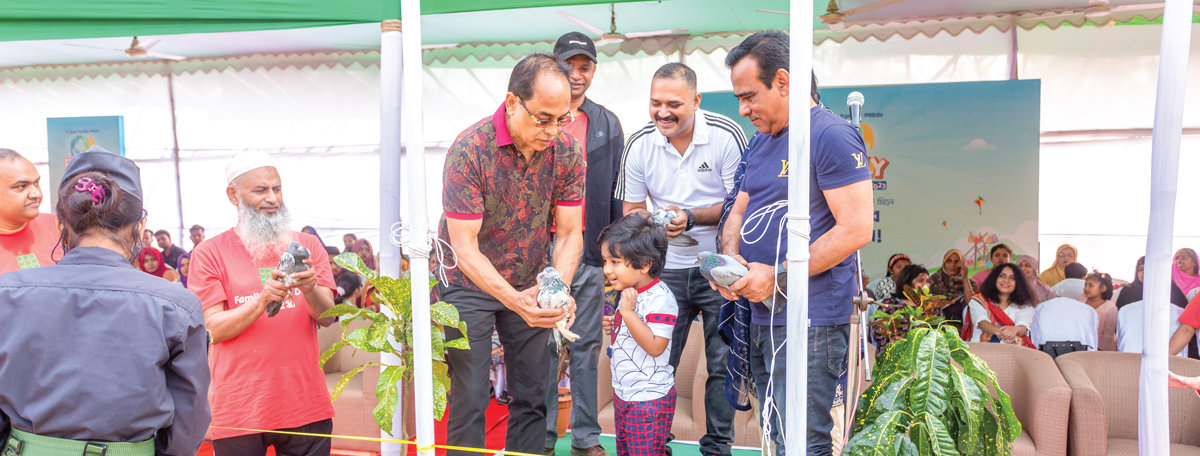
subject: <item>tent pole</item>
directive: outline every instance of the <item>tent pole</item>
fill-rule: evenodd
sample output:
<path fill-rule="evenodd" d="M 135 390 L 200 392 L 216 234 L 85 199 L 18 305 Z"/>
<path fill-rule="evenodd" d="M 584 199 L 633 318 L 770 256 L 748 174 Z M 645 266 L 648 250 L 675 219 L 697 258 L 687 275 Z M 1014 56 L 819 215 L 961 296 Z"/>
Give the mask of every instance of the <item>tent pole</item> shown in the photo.
<path fill-rule="evenodd" d="M 402 54 L 402 39 L 401 24 L 399 20 L 388 20 L 381 23 L 380 78 L 380 180 L 380 222 L 379 227 L 380 273 L 390 277 L 401 277 L 401 254 L 399 246 L 389 241 L 393 225 L 400 221 L 401 171 L 402 141 L 401 136 L 402 118 L 401 114 Z M 401 393 L 393 421 L 393 435 L 381 430 L 381 438 L 397 439 L 403 436 L 405 411 Z M 398 456 L 403 451 L 403 445 L 384 441 L 381 445 L 381 454 L 385 456 Z M 382 363 L 388 366 L 403 364 L 395 355 L 384 354 L 381 359 Z M 393 317 L 390 310 L 384 305 L 383 312 Z M 401 349 L 400 342 L 392 341 Z"/>
<path fill-rule="evenodd" d="M 813 33 L 813 0 L 790 0 L 790 92 L 789 101 L 789 156 L 787 222 L 788 231 L 787 276 L 786 361 L 788 366 L 785 385 L 785 447 L 787 456 L 798 456 L 806 453 L 807 386 L 808 314 L 809 224 L 810 146 L 810 104 L 802 94 L 809 92 L 811 84 Z"/>
<path fill-rule="evenodd" d="M 430 448 L 419 452 L 420 456 L 433 456 L 434 432 L 434 398 L 431 341 L 431 314 L 429 298 L 428 247 L 428 225 L 426 207 L 426 184 L 422 112 L 423 104 L 421 0 L 406 0 L 401 3 L 401 16 L 408 19 L 406 25 L 407 39 L 402 40 L 404 73 L 412 76 L 403 79 L 403 101 L 404 123 L 409 165 L 409 205 L 410 243 L 416 249 L 426 249 L 423 253 L 415 250 L 410 254 L 411 285 L 413 341 L 413 363 L 416 427 L 416 439 L 419 448 Z"/>
<path fill-rule="evenodd" d="M 1143 310 L 1143 349 L 1139 386 L 1139 453 L 1144 456 L 1169 455 L 1169 406 L 1166 377 L 1168 362 L 1170 268 L 1183 116 L 1190 41 L 1192 6 L 1190 0 L 1167 0 L 1164 11 L 1152 143 L 1151 170 L 1151 195 L 1145 271 L 1145 296 Z"/>
<path fill-rule="evenodd" d="M 169 105 L 171 112 L 171 121 L 173 145 L 172 154 L 175 175 L 177 196 L 177 204 L 179 228 L 177 241 L 181 246 L 184 238 L 183 233 L 186 228 L 184 223 L 181 182 L 180 161 L 180 151 L 178 139 L 177 124 L 174 91 L 174 84 L 173 71 L 168 63 L 167 70 L 167 81 L 169 101 Z"/>

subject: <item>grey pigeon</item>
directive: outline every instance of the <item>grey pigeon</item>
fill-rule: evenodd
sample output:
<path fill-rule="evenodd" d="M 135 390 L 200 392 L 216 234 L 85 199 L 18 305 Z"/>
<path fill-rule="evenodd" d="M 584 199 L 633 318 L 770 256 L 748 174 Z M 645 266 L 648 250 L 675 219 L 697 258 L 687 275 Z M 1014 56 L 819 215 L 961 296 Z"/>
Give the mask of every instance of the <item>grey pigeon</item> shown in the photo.
<path fill-rule="evenodd" d="M 548 309 L 557 308 L 567 309 L 570 304 L 570 290 L 561 277 L 560 273 L 554 267 L 548 267 L 536 277 L 539 287 L 537 298 L 539 307 Z M 556 327 L 552 334 L 551 342 L 557 347 L 561 346 L 563 338 L 573 342 L 580 337 L 566 328 L 567 317 L 556 322 Z"/>
<path fill-rule="evenodd" d="M 750 271 L 744 266 L 731 256 L 704 251 L 697 255 L 700 263 L 699 270 L 703 277 L 716 284 L 727 288 Z M 769 309 L 774 309 L 774 313 L 781 313 L 785 307 L 786 300 L 778 300 L 779 305 L 773 305 L 776 301 L 775 297 L 780 295 L 776 294 L 762 303 Z M 782 282 L 780 286 L 786 286 Z"/>
<path fill-rule="evenodd" d="M 291 275 L 295 273 L 301 272 L 309 270 L 309 266 L 302 262 L 310 258 L 310 252 L 298 242 L 291 242 L 288 247 L 288 250 L 281 255 L 278 270 L 286 274 L 282 279 L 282 283 L 289 287 L 297 282 Z M 276 301 L 268 304 L 267 311 L 268 317 L 273 317 L 278 313 L 282 305 L 282 301 Z"/>
<path fill-rule="evenodd" d="M 656 225 L 665 230 L 670 221 L 678 217 L 678 214 L 674 211 L 669 211 L 662 208 L 657 208 L 651 213 L 652 220 Z M 691 247 L 699 245 L 698 241 L 686 234 L 682 233 L 669 240 L 669 245 L 680 247 Z"/>

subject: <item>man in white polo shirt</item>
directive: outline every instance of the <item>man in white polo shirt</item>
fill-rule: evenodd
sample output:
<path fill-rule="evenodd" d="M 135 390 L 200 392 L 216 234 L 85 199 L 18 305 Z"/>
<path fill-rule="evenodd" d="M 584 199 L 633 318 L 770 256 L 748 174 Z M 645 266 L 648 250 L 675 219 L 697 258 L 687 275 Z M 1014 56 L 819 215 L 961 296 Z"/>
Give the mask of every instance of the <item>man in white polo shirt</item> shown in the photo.
<path fill-rule="evenodd" d="M 722 298 L 699 273 L 697 254 L 703 251 L 717 251 L 716 238 L 724 198 L 732 188 L 734 174 L 748 143 L 743 130 L 728 117 L 699 109 L 701 101 L 694 70 L 680 63 L 668 63 L 656 71 L 652 84 L 649 108 L 652 121 L 631 136 L 626 145 L 614 197 L 622 200 L 625 214 L 648 211 L 647 198 L 652 206 L 675 211 L 678 216 L 667 226 L 666 233 L 671 239 L 685 232 L 700 244 L 689 247 L 671 245 L 668 250 L 665 269 L 659 279 L 671 289 L 677 300 L 679 312 L 672 339 L 670 365 L 677 368 L 693 320 L 699 315 L 703 316 L 708 376 L 705 390 L 706 434 L 700 441 L 702 453 L 706 455 L 730 455 L 733 438 L 732 422 L 735 412 L 724 393 L 729 348 L 716 331 Z"/>

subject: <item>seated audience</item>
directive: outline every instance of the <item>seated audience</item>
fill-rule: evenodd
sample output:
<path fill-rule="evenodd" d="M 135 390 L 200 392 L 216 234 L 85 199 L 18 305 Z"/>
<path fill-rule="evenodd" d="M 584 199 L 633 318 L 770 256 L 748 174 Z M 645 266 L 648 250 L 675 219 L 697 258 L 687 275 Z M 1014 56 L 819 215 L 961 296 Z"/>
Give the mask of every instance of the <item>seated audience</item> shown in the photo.
<path fill-rule="evenodd" d="M 352 246 L 358 239 L 355 234 L 349 233 L 343 236 L 344 248 L 344 252 L 353 252 Z"/>
<path fill-rule="evenodd" d="M 1000 265 L 1010 263 L 1013 255 L 1013 250 L 1005 244 L 999 243 L 992 247 L 989 252 L 989 257 L 991 264 L 991 268 L 978 271 L 971 279 L 978 285 L 981 285 L 985 279 L 989 276 L 990 272 Z"/>
<path fill-rule="evenodd" d="M 1076 298 L 1083 293 L 1085 282 L 1084 278 L 1088 275 L 1086 267 L 1078 263 L 1070 263 L 1064 269 L 1064 278 L 1056 284 L 1052 286 L 1052 289 L 1058 297 Z"/>
<path fill-rule="evenodd" d="M 1069 298 L 1056 297 L 1037 305 L 1032 325 L 1030 329 L 1030 338 L 1034 345 L 1040 349 L 1048 342 L 1079 342 L 1086 346 L 1089 351 L 1095 351 L 1099 348 L 1098 335 L 1099 322 L 1096 310 L 1077 300 Z"/>
<path fill-rule="evenodd" d="M 895 277 L 895 289 L 892 295 L 881 301 L 882 305 L 878 306 L 877 310 L 890 314 L 895 312 L 901 306 L 912 306 L 913 304 L 905 294 L 905 287 L 910 287 L 914 289 L 920 289 L 929 285 L 929 277 L 928 270 L 921 265 L 911 264 L 902 269 Z M 889 341 L 885 336 L 875 333 L 873 335 L 878 353 Z M 870 314 L 874 314 L 875 309 L 871 309 Z"/>
<path fill-rule="evenodd" d="M 905 254 L 898 253 L 891 256 L 888 261 L 886 276 L 876 282 L 874 286 L 868 286 L 874 293 L 875 299 L 885 299 L 893 294 L 896 288 L 894 278 L 903 268 L 911 264 L 911 259 Z"/>
<path fill-rule="evenodd" d="M 1116 299 L 1116 305 L 1119 310 L 1125 306 L 1143 299 L 1144 273 L 1145 256 L 1138 259 L 1136 267 L 1135 280 L 1126 286 L 1121 288 L 1119 294 Z M 1187 304 L 1188 300 L 1185 295 L 1175 283 L 1172 282 L 1170 298 L 1171 303 L 1182 310 Z"/>
<path fill-rule="evenodd" d="M 367 239 L 359 239 L 353 243 L 352 248 L 350 251 L 355 253 L 360 257 L 367 268 L 378 272 L 378 270 L 372 245 Z"/>
<path fill-rule="evenodd" d="M 191 255 L 190 252 L 181 255 L 179 259 L 179 266 L 177 271 L 179 275 L 179 280 L 182 286 L 185 288 L 187 287 L 188 270 L 190 269 L 190 259 Z"/>
<path fill-rule="evenodd" d="M 345 303 L 359 307 L 362 287 L 362 283 L 356 274 L 343 274 L 336 280 L 337 290 L 337 294 L 335 298 L 335 304 Z"/>
<path fill-rule="evenodd" d="M 193 244 L 193 251 L 205 238 L 205 228 L 195 223 L 189 230 L 189 238 Z"/>
<path fill-rule="evenodd" d="M 154 235 L 162 254 L 166 265 L 171 268 L 178 268 L 178 259 L 185 251 L 180 247 L 174 245 L 169 232 L 165 230 L 159 230 Z"/>
<path fill-rule="evenodd" d="M 1113 288 L 1111 275 L 1105 273 L 1095 272 L 1086 276 L 1084 291 L 1076 299 L 1095 309 L 1098 319 L 1098 333 L 1099 349 L 1103 351 L 1116 351 L 1116 330 L 1117 311 L 1113 297 Z"/>
<path fill-rule="evenodd" d="M 974 295 L 976 286 L 967 275 L 967 268 L 964 257 L 960 251 L 951 249 L 944 256 L 941 268 L 930 276 L 929 284 L 931 295 L 940 296 L 953 302 L 942 309 L 943 317 L 947 319 L 952 325 L 961 330 L 962 324 L 961 320 L 968 298 Z"/>
<path fill-rule="evenodd" d="M 1055 261 L 1051 267 L 1039 274 L 1039 279 L 1047 285 L 1053 287 L 1066 278 L 1065 270 L 1066 266 L 1077 261 L 1078 252 L 1076 248 L 1068 244 L 1064 244 L 1057 249 Z"/>
<path fill-rule="evenodd" d="M 317 238 L 321 245 L 325 247 L 326 245 L 321 238 L 313 226 L 304 226 L 301 230 L 302 233 L 310 234 Z"/>
<path fill-rule="evenodd" d="M 1197 328 L 1200 328 L 1200 299 L 1193 298 L 1188 304 L 1181 315 L 1178 319 L 1180 325 L 1173 334 L 1170 341 L 1169 353 L 1177 353 L 1195 341 Z M 1189 351 L 1189 357 L 1195 357 L 1197 354 Z"/>
<path fill-rule="evenodd" d="M 1117 348 L 1120 352 L 1142 353 L 1143 331 L 1143 301 L 1139 300 L 1118 309 L 1116 330 Z M 1170 333 L 1175 334 L 1181 325 L 1179 319 L 1185 310 L 1177 306 L 1169 306 L 1171 313 Z M 1185 348 L 1171 353 L 1180 356 L 1187 356 Z"/>
<path fill-rule="evenodd" d="M 978 342 L 999 342 L 1035 348 L 1028 336 L 1029 327 L 1032 323 L 1035 311 L 1024 276 L 1014 264 L 1006 263 L 997 266 L 981 286 L 981 291 L 970 300 L 964 319 L 962 334 L 963 340 Z"/>
<path fill-rule="evenodd" d="M 1030 288 L 1031 296 L 1035 305 L 1057 297 L 1052 288 L 1041 281 L 1037 276 L 1039 265 L 1038 259 L 1030 255 L 1023 255 L 1015 262 L 1024 274 Z"/>
<path fill-rule="evenodd" d="M 340 254 L 339 250 L 335 247 L 329 246 L 325 246 L 326 252 L 329 258 L 329 262 L 335 281 L 342 275 L 343 269 L 338 265 L 334 261 L 334 257 Z"/>
<path fill-rule="evenodd" d="M 1197 259 L 1197 253 L 1193 250 L 1189 248 L 1183 248 L 1178 251 L 1174 258 L 1175 261 L 1172 270 L 1172 282 L 1180 288 L 1183 293 L 1191 299 L 1193 290 L 1200 288 L 1200 260 Z"/>
<path fill-rule="evenodd" d="M 164 279 L 170 282 L 177 282 L 179 279 L 179 275 L 168 267 L 164 261 L 161 252 L 152 247 L 144 247 L 139 256 L 141 270 L 150 274 Z"/>

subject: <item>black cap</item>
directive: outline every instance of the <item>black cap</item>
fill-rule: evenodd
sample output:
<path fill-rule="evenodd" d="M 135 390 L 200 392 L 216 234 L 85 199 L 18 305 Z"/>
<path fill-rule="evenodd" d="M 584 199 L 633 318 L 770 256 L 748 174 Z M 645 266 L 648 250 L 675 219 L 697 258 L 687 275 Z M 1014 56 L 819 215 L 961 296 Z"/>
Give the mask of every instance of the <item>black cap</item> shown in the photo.
<path fill-rule="evenodd" d="M 554 47 L 553 54 L 560 60 L 564 61 L 578 55 L 585 55 L 594 62 L 597 62 L 596 49 L 592 39 L 580 32 L 570 32 L 561 36 L 557 41 Z"/>
<path fill-rule="evenodd" d="M 130 194 L 140 201 L 144 201 L 142 197 L 142 190 L 140 180 L 140 169 L 132 160 L 109 152 L 105 149 L 97 145 L 91 147 L 87 151 L 72 158 L 66 168 L 64 174 L 63 183 L 70 182 L 71 178 L 83 172 L 92 170 L 104 172 L 117 183 L 120 189 Z"/>

